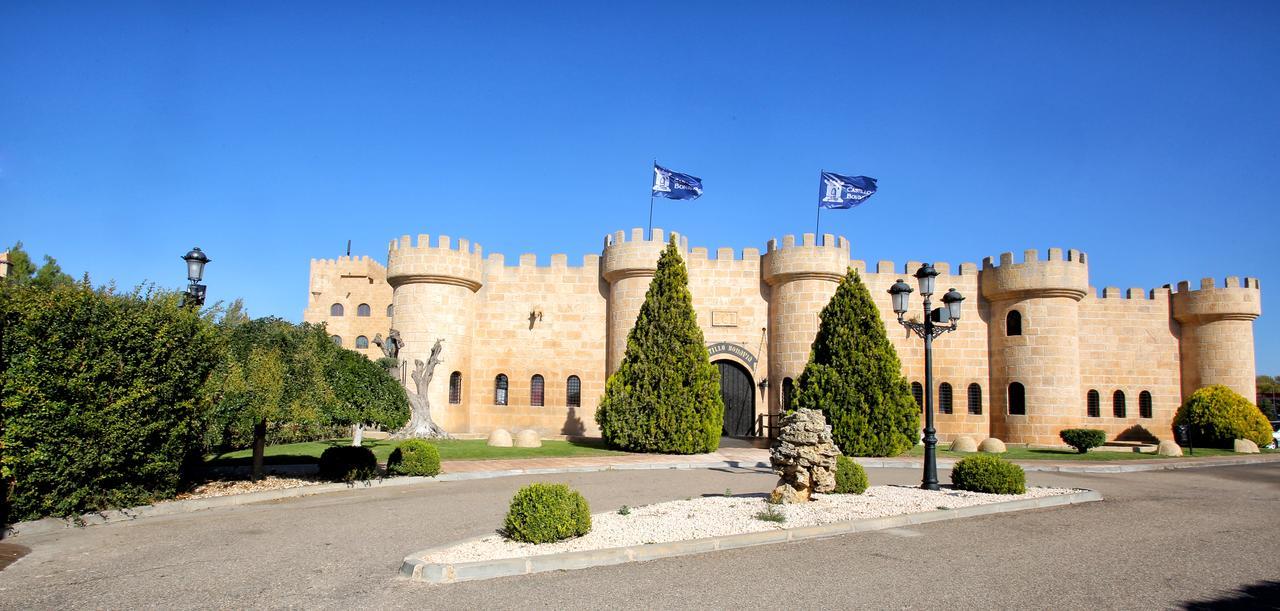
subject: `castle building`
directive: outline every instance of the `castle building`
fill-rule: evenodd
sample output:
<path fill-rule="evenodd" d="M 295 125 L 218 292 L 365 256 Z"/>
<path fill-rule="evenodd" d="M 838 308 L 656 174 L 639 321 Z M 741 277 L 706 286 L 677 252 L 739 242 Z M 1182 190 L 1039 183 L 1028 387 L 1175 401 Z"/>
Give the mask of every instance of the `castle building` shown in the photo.
<path fill-rule="evenodd" d="M 968 297 L 958 330 L 937 339 L 934 348 L 935 409 L 940 440 L 962 435 L 1036 445 L 1061 445 L 1058 430 L 1079 427 L 1104 429 L 1111 439 L 1129 435 L 1168 438 L 1173 417 L 1183 398 L 1204 385 L 1225 384 L 1248 398 L 1256 394 L 1252 321 L 1261 313 L 1257 278 L 1208 279 L 1148 290 L 1090 287 L 1086 255 L 1080 251 L 1052 248 L 1043 254 L 1027 249 L 1019 262 L 1008 252 L 979 265 L 935 263 L 939 293 L 953 287 Z M 402 381 L 415 360 L 426 360 L 436 340 L 443 340 L 440 361 L 428 393 L 434 419 L 449 432 L 483 434 L 495 429 L 535 429 L 545 435 L 598 435 L 593 415 L 608 375 L 618 366 L 667 237 L 661 229 L 607 235 L 601 254 L 589 254 L 573 265 L 560 253 L 543 266 L 529 253 L 510 266 L 501 254 L 484 255 L 480 245 L 444 236 L 403 237 L 390 243 L 386 267 L 366 256 L 312 261 L 306 322 L 326 323 L 335 341 L 375 359 L 384 355 L 372 340 L 396 328 L 405 344 L 400 352 Z M 807 234 L 769 241 L 766 250 L 689 248 L 686 237 L 673 233 L 686 264 L 694 306 L 712 358 L 720 370 L 726 407 L 725 435 L 767 435 L 770 416 L 781 413 L 809 356 L 820 313 L 848 268 L 857 269 L 876 303 L 918 401 L 923 396 L 923 343 L 897 324 L 887 290 L 899 278 L 908 278 L 921 264 L 851 260 L 849 242 L 841 236 Z"/>

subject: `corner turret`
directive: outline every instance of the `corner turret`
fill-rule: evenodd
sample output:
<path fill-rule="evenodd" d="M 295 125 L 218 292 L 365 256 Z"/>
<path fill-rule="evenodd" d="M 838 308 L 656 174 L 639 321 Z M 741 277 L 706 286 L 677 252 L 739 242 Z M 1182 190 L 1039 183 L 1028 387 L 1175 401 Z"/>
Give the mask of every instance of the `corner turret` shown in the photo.
<path fill-rule="evenodd" d="M 1261 314 L 1260 286 L 1256 278 L 1244 277 L 1243 282 L 1235 276 L 1226 278 L 1222 287 L 1217 286 L 1213 278 L 1202 278 L 1198 290 L 1192 290 L 1189 281 L 1177 283 L 1177 291 L 1171 295 L 1174 318 L 1182 325 L 1180 348 L 1183 400 L 1200 387 L 1217 384 L 1226 385 L 1252 401 L 1256 395 L 1255 362 L 1252 322 Z"/>

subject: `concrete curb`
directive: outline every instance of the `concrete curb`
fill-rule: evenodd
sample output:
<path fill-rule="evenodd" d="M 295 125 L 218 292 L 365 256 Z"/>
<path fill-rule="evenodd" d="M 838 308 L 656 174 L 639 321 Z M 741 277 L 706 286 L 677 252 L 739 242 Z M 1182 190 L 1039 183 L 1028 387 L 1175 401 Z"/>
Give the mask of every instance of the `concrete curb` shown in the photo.
<path fill-rule="evenodd" d="M 493 560 L 459 563 L 432 563 L 422 560 L 425 556 L 455 544 L 422 550 L 405 557 L 400 568 L 401 577 L 436 584 L 479 580 L 559 570 L 570 570 L 643 561 L 715 551 L 836 536 L 851 533 L 873 531 L 962 518 L 1091 502 L 1103 500 L 1101 494 L 1091 490 L 1081 490 L 1072 494 L 1001 502 L 984 505 L 833 523 L 807 527 L 773 530 L 681 541 Z"/>
<path fill-rule="evenodd" d="M 159 504 L 85 514 L 76 519 L 47 518 L 9 525 L 5 536 L 45 534 L 76 527 L 127 522 L 143 518 L 182 514 L 202 510 L 361 489 L 517 476 L 569 473 L 587 473 L 609 471 L 674 469 L 678 470 L 723 468 L 757 470 L 770 470 L 770 463 L 763 461 L 739 460 L 723 460 L 674 463 L 665 462 L 520 469 L 442 474 L 436 477 L 395 477 L 349 484 L 339 483 L 320 484 L 219 497 L 163 502 Z M 1164 463 L 1120 464 L 1113 463 L 1072 465 L 1050 464 L 1036 465 L 1034 461 L 1017 461 L 1027 472 L 1094 473 L 1117 473 L 1202 468 L 1274 462 L 1280 462 L 1280 454 L 1262 454 L 1244 457 L 1208 458 L 1202 462 L 1184 463 L 1173 460 Z M 865 468 L 920 468 L 923 459 L 879 458 L 857 457 L 856 461 Z M 938 467 L 947 469 L 955 464 L 955 459 L 938 459 Z"/>

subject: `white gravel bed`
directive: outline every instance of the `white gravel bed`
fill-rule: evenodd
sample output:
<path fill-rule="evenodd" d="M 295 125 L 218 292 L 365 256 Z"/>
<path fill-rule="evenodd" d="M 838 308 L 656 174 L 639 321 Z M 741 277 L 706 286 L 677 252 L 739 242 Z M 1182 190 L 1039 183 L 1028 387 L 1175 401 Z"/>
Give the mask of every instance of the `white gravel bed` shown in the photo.
<path fill-rule="evenodd" d="M 1029 487 L 1024 495 L 1000 495 L 953 490 L 929 491 L 907 486 L 872 486 L 862 495 L 817 495 L 810 503 L 772 506 L 765 501 L 765 495 L 709 496 L 631 508 L 629 515 L 621 515 L 616 511 L 592 514 L 592 531 L 584 536 L 554 543 L 537 545 L 510 541 L 497 534 L 434 551 L 424 556 L 423 561 L 434 563 L 455 563 L 631 546 L 808 526 L 922 512 L 1074 493 L 1071 489 Z M 787 517 L 783 523 L 761 520 L 755 516 L 771 507 Z"/>
<path fill-rule="evenodd" d="M 301 487 L 325 483 L 314 479 L 308 479 L 273 476 L 269 475 L 258 481 L 246 479 L 209 481 L 199 485 L 190 491 L 178 494 L 173 500 L 183 500 L 221 497 L 270 490 Z"/>

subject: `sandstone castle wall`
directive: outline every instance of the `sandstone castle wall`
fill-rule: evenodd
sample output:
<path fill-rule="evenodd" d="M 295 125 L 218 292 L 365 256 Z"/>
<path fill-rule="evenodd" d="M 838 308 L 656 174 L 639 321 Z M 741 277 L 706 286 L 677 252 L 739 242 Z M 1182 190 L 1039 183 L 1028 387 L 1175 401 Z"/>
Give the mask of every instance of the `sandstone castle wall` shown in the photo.
<path fill-rule="evenodd" d="M 480 245 L 444 236 L 403 237 L 391 243 L 386 268 L 366 257 L 311 261 L 311 294 L 304 320 L 323 323 L 350 348 L 361 334 L 369 339 L 397 328 L 406 344 L 401 353 L 402 371 L 426 356 L 437 339 L 444 341 L 440 364 L 429 393 L 435 419 L 450 432 L 485 433 L 495 428 L 532 428 L 548 435 L 597 435 L 594 412 L 608 374 L 617 367 L 662 249 L 673 235 L 688 267 L 693 304 L 708 345 L 726 347 L 712 356 L 739 364 L 753 383 L 757 433 L 782 409 L 787 386 L 801 373 L 818 326 L 818 315 L 849 266 L 858 271 L 879 308 L 909 382 L 923 383 L 923 343 L 897 324 L 886 290 L 899 278 L 910 279 L 921 263 L 851 260 L 848 240 L 829 234 L 771 239 L 764 250 L 690 247 L 685 236 L 635 229 L 606 235 L 600 252 L 573 262 L 560 253 L 541 263 L 528 253 L 510 265 L 501 254 L 484 254 Z M 1186 395 L 1205 384 L 1224 383 L 1250 398 L 1255 393 L 1252 321 L 1261 313 L 1258 280 L 1229 277 L 1221 286 L 1206 278 L 1195 291 L 1185 282 L 1151 290 L 1090 287 L 1086 254 L 1052 247 L 1044 255 L 1029 249 L 1018 262 L 1010 252 L 977 265 L 936 263 L 938 294 L 954 287 L 967 297 L 960 328 L 937 339 L 934 352 L 935 404 L 940 439 L 994 436 L 1015 444 L 1060 445 L 1058 430 L 1070 427 L 1103 428 L 1111 438 L 1145 432 L 1167 438 L 1174 411 Z M 1025 388 L 1025 414 L 1010 408 L 1010 384 Z M 571 375 L 581 383 L 580 404 L 571 407 L 567 389 Z M 1007 317 L 1015 310 L 1022 319 L 1022 334 L 1007 334 Z M 500 406 L 495 388 L 499 374 L 507 378 L 506 404 Z M 534 375 L 543 378 L 543 405 L 533 401 Z M 1088 414 L 1090 390 L 1098 394 L 1098 416 Z M 452 404 L 449 380 L 456 374 L 462 384 Z M 354 316 L 360 303 L 370 304 L 371 316 Z M 1117 390 L 1124 396 L 1123 416 L 1115 410 Z M 950 386 L 949 412 L 938 390 Z M 362 352 L 375 359 L 382 354 L 373 344 Z M 343 306 L 344 316 L 329 315 L 333 303 Z M 1143 414 L 1147 394 L 1151 411 Z"/>

